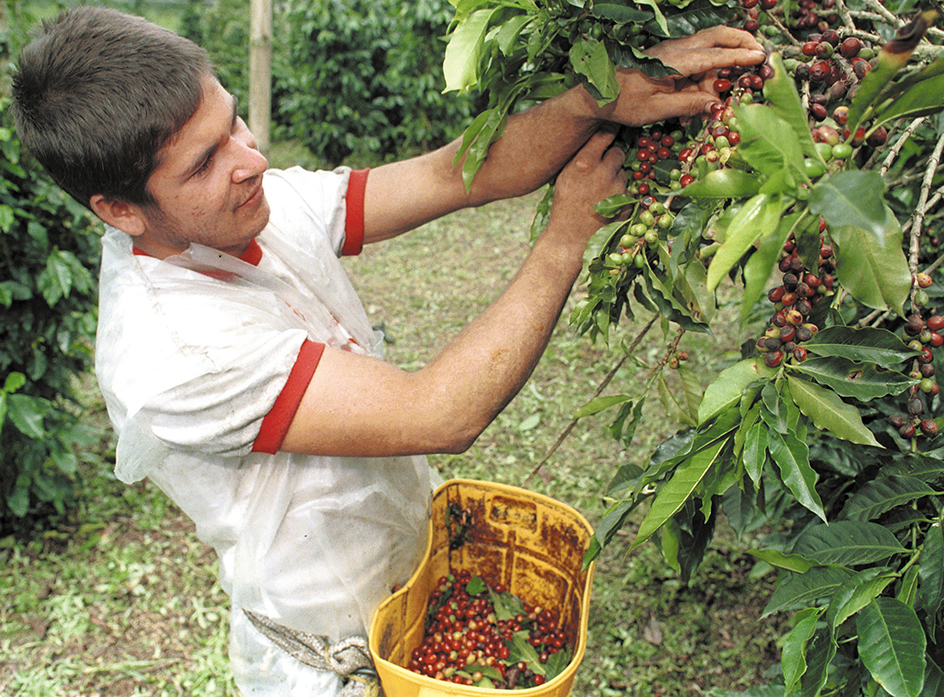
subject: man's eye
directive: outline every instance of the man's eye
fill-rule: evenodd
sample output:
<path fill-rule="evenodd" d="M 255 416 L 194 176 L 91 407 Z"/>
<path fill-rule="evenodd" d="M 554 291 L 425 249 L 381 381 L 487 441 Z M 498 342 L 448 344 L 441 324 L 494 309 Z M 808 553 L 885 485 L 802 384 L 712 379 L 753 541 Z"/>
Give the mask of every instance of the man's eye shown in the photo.
<path fill-rule="evenodd" d="M 194 172 L 194 176 L 203 174 L 209 169 L 212 162 L 212 157 L 206 158 Z"/>

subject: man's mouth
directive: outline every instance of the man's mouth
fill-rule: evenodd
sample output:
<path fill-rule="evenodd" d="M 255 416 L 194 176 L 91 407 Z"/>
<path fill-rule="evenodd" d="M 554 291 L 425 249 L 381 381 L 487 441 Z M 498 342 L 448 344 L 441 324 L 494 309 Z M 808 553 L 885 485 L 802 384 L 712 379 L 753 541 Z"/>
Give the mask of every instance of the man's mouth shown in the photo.
<path fill-rule="evenodd" d="M 258 203 L 264 195 L 264 190 L 261 181 L 253 193 L 253 194 L 237 207 L 238 210 L 246 207 L 250 207 Z"/>

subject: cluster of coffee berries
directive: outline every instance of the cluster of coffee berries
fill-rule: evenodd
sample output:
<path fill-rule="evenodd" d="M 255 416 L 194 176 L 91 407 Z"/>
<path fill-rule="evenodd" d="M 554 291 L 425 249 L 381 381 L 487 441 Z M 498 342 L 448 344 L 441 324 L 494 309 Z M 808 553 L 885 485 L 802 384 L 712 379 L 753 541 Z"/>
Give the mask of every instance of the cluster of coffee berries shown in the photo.
<path fill-rule="evenodd" d="M 610 254 L 609 260 L 613 266 L 634 266 L 639 269 L 646 265 L 646 248 L 656 246 L 660 240 L 659 231 L 670 228 L 674 219 L 674 215 L 666 209 L 665 205 L 650 194 L 646 194 L 639 200 L 639 204 L 631 223 L 620 238 L 618 248 Z"/>
<path fill-rule="evenodd" d="M 799 30 L 820 31 L 828 31 L 830 27 L 835 26 L 839 21 L 839 17 L 836 11 L 836 0 L 799 0 L 791 11 L 790 23 Z"/>
<path fill-rule="evenodd" d="M 676 190 L 682 187 L 678 183 L 682 175 L 679 155 L 684 147 L 683 143 L 685 136 L 683 130 L 677 129 L 666 132 L 657 126 L 646 132 L 641 132 L 627 153 L 631 180 L 628 185 L 629 194 L 644 196 L 654 193 L 653 188 L 661 183 L 671 190 Z"/>
<path fill-rule="evenodd" d="M 884 126 L 867 131 L 861 124 L 853 134 L 847 124 L 848 104 L 854 96 L 859 83 L 873 67 L 875 50 L 855 36 L 844 36 L 834 28 L 823 28 L 818 32 L 811 32 L 792 57 L 785 59 L 784 64 L 797 80 L 806 83 L 809 88 L 808 108 L 814 142 L 837 146 L 831 151 L 820 151 L 825 159 L 845 160 L 852 152 L 852 148 L 864 144 L 871 147 L 879 147 L 885 144 L 889 133 Z M 820 20 L 819 24 L 828 26 L 827 22 Z M 801 0 L 801 4 L 813 0 Z"/>
<path fill-rule="evenodd" d="M 740 4 L 744 12 L 744 19 L 742 27 L 745 31 L 756 33 L 760 28 L 760 10 L 767 12 L 773 12 L 778 5 L 777 0 L 741 0 Z"/>
<path fill-rule="evenodd" d="M 912 440 L 919 432 L 930 438 L 938 434 L 938 424 L 932 419 L 927 417 L 927 401 L 939 393 L 941 389 L 935 379 L 934 350 L 944 344 L 944 316 L 934 314 L 925 319 L 918 313 L 909 316 L 904 326 L 904 331 L 909 347 L 919 352 L 909 376 L 920 382 L 908 390 L 907 414 L 896 414 L 889 417 L 889 423 L 898 430 L 900 437 Z"/>
<path fill-rule="evenodd" d="M 808 352 L 801 344 L 809 340 L 819 329 L 810 319 L 814 305 L 833 291 L 835 267 L 832 248 L 821 235 L 820 252 L 816 271 L 807 270 L 803 261 L 798 257 L 795 243 L 791 237 L 784 245 L 784 253 L 779 263 L 779 269 L 782 273 L 781 284 L 769 291 L 768 299 L 776 307 L 765 334 L 757 340 L 756 347 L 764 353 L 764 362 L 769 367 L 777 367 L 785 360 L 804 361 Z"/>
<path fill-rule="evenodd" d="M 685 351 L 675 351 L 669 359 L 668 364 L 669 368 L 674 369 L 678 369 L 681 363 L 689 359 L 689 354 Z"/>
<path fill-rule="evenodd" d="M 506 591 L 499 585 L 490 588 L 478 577 L 465 570 L 442 577 L 430 595 L 424 640 L 412 653 L 408 666 L 411 671 L 456 684 L 483 686 L 499 689 L 527 688 L 544 684 L 546 680 L 543 666 L 556 652 L 571 651 L 566 634 L 558 625 L 558 619 L 552 611 L 532 606 Z M 512 647 L 516 637 L 534 648 L 537 662 L 521 656 L 512 656 Z M 500 620 L 493 601 L 497 596 L 504 610 L 512 606 L 520 611 Z"/>
<path fill-rule="evenodd" d="M 765 81 L 773 77 L 773 68 L 767 63 L 754 70 L 738 66 L 720 69 L 713 85 L 722 100 L 712 106 L 701 135 L 696 139 L 688 142 L 678 154 L 684 173 L 679 182 L 683 188 L 708 171 L 724 165 L 740 142 L 740 135 L 736 126 L 735 106 L 752 103 L 761 94 Z"/>

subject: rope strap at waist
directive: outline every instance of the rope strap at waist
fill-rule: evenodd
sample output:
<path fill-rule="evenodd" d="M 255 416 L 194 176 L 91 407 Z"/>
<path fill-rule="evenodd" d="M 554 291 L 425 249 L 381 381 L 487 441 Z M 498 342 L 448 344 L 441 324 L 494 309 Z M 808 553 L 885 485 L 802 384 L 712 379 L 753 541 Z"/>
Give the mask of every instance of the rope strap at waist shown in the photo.
<path fill-rule="evenodd" d="M 244 609 L 243 611 L 255 628 L 268 638 L 278 647 L 300 662 L 321 671 L 333 672 L 346 680 L 340 697 L 384 697 L 369 651 L 367 639 L 361 636 L 351 636 L 332 644 L 326 637 L 293 629 L 277 623 L 269 617 Z"/>

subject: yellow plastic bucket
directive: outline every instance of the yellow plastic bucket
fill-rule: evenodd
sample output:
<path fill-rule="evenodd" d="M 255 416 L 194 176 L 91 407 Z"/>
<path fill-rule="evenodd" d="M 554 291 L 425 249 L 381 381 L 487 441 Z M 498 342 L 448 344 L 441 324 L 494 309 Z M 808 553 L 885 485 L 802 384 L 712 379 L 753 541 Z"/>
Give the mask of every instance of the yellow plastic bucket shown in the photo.
<path fill-rule="evenodd" d="M 386 697 L 471 697 L 525 695 L 529 697 L 567 697 L 571 691 L 575 674 L 585 652 L 590 595 L 594 565 L 583 571 L 583 558 L 593 532 L 587 521 L 576 510 L 551 498 L 519 488 L 487 482 L 457 479 L 445 482 L 433 495 L 427 549 L 421 564 L 407 584 L 383 602 L 374 615 L 368 644 Z M 573 657 L 563 672 L 543 685 L 519 690 L 503 690 L 459 685 L 421 675 L 406 669 L 413 650 L 423 642 L 428 597 L 442 576 L 466 569 L 481 577 L 491 586 L 500 584 L 523 600 L 559 612 L 561 625 L 572 639 Z M 468 525 L 461 530 L 455 522 L 458 511 Z M 453 525 L 447 525 L 447 510 L 452 515 Z"/>

